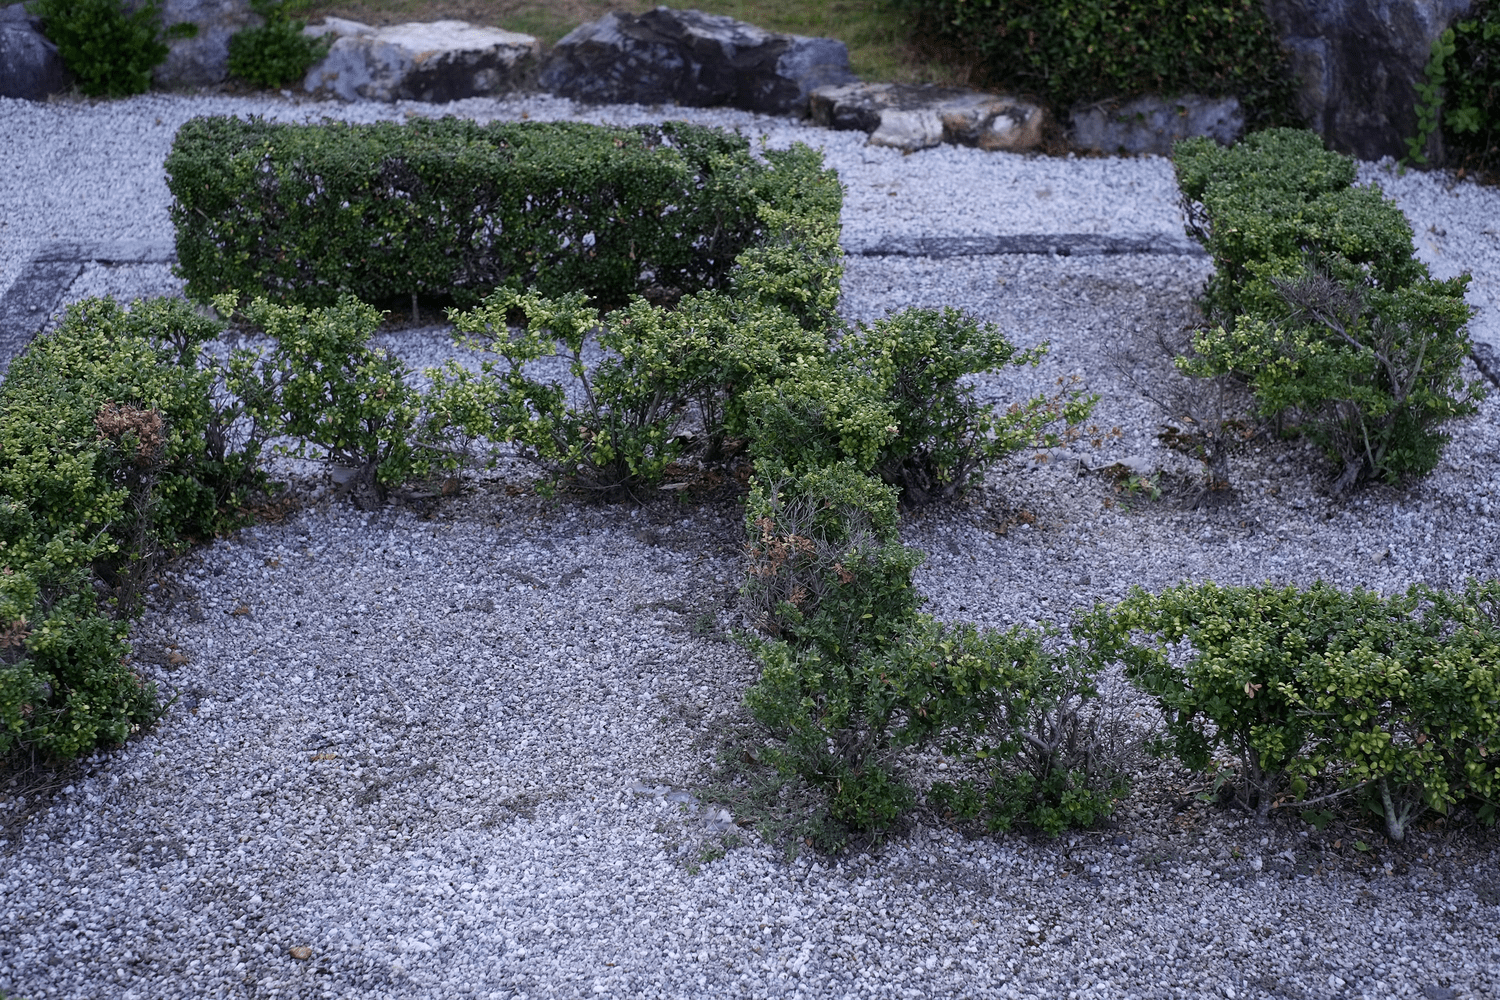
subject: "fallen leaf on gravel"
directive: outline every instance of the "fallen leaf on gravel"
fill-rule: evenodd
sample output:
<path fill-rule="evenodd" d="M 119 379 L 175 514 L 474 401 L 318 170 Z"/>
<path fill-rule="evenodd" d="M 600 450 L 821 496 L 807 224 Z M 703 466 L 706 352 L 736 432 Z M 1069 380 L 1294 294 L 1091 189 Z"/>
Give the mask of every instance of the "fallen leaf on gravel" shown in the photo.
<path fill-rule="evenodd" d="M 310 959 L 313 951 L 308 947 L 304 946 L 294 946 L 289 949 L 289 954 L 295 959 L 301 961 L 306 961 Z"/>

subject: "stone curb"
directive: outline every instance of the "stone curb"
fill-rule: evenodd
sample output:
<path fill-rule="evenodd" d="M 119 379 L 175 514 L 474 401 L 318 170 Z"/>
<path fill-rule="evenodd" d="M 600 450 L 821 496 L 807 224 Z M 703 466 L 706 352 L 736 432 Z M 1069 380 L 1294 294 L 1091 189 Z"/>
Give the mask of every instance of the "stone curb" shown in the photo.
<path fill-rule="evenodd" d="M 168 263 L 176 261 L 175 249 L 170 246 L 146 241 L 119 241 L 96 243 L 61 241 L 44 245 L 24 267 L 11 286 L 0 299 L 0 378 L 6 372 L 11 361 L 21 353 L 54 312 L 69 288 L 88 263 L 123 264 Z"/>
<path fill-rule="evenodd" d="M 1091 256 L 1134 254 L 1206 256 L 1206 251 L 1197 243 L 1158 234 L 1119 236 L 1096 234 L 1013 234 L 1006 235 L 959 237 L 883 237 L 868 243 L 844 241 L 845 253 L 858 256 L 899 256 L 944 258 L 978 256 L 1022 255 Z"/>

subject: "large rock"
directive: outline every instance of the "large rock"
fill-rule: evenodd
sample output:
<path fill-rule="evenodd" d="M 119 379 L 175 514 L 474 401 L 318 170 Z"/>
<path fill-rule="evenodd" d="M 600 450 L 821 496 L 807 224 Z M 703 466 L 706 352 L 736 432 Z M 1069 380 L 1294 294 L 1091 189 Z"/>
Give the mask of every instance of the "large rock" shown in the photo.
<path fill-rule="evenodd" d="M 68 89 L 73 81 L 54 44 L 41 33 L 39 21 L 28 15 L 22 3 L 0 8 L 0 96 L 33 100 L 41 100 L 54 93 Z"/>
<path fill-rule="evenodd" d="M 814 123 L 836 129 L 866 131 L 871 145 L 884 145 L 910 152 L 947 142 L 990 150 L 1023 151 L 1040 144 L 1045 115 L 1041 107 L 1007 96 L 988 94 L 960 88 L 884 83 L 856 83 L 818 88 L 810 95 L 809 110 Z"/>
<path fill-rule="evenodd" d="M 640 16 L 616 12 L 579 27 L 556 43 L 538 80 L 543 89 L 577 100 L 596 103 L 676 104 L 699 107 L 725 105 L 758 112 L 779 114 L 804 111 L 809 94 L 818 87 L 854 81 L 843 41 L 778 34 L 723 16 L 659 7 Z"/>
<path fill-rule="evenodd" d="M 1243 134 L 1245 123 L 1243 111 L 1236 97 L 1211 98 L 1194 95 L 1175 97 L 1144 96 L 1124 103 L 1098 102 L 1077 107 L 1071 112 L 1072 141 L 1076 146 L 1107 153 L 1148 154 L 1170 156 L 1173 142 L 1190 137 L 1209 137 L 1224 145 L 1232 144 Z"/>
<path fill-rule="evenodd" d="M 322 24 L 305 28 L 307 34 L 338 34 L 326 57 L 310 69 L 304 81 L 305 90 L 319 97 L 390 102 L 402 99 L 437 103 L 478 96 L 491 96 L 526 88 L 534 82 L 540 55 L 539 41 L 532 36 L 451 20 L 403 24 L 379 28 L 331 17 Z"/>
<path fill-rule="evenodd" d="M 1266 11 L 1278 31 L 1296 77 L 1301 113 L 1335 150 L 1367 159 L 1407 155 L 1406 138 L 1417 133 L 1415 86 L 1424 79 L 1433 41 L 1472 5 L 1471 0 L 1265 0 Z M 1435 138 L 1428 156 L 1441 156 Z"/>
<path fill-rule="evenodd" d="M 184 89 L 210 86 L 224 82 L 228 75 L 228 45 L 230 37 L 244 28 L 261 26 L 263 19 L 252 11 L 248 0 L 164 0 L 161 5 L 161 22 L 164 27 L 186 22 L 197 26 L 194 37 L 168 39 L 169 52 L 165 61 L 153 71 L 153 86 L 163 89 Z"/>

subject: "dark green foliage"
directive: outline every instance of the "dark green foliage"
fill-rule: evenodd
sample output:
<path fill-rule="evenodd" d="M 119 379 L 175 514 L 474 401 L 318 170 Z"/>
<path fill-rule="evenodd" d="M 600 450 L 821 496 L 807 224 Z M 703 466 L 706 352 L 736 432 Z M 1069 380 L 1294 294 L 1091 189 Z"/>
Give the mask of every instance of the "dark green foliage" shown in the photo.
<path fill-rule="evenodd" d="M 1361 791 L 1375 795 L 1392 839 L 1401 840 L 1410 821 L 1429 808 L 1440 812 L 1465 799 L 1492 818 L 1500 789 L 1500 769 L 1489 749 L 1500 743 L 1500 584 L 1471 582 L 1462 596 L 1418 586 L 1388 599 L 1361 589 L 1348 594 L 1320 583 L 1310 588 L 1180 586 L 1154 597 L 1138 590 L 1115 610 L 1107 626 L 1131 681 L 1158 699 L 1168 720 L 1168 746 L 1189 768 L 1213 767 L 1228 777 L 1240 802 L 1263 819 L 1276 807 Z M 1336 788 L 1325 797 L 1306 799 L 1312 781 Z"/>
<path fill-rule="evenodd" d="M 955 812 L 1001 830 L 1022 821 L 1052 833 L 1105 816 L 1125 788 L 1111 734 L 1102 727 L 1088 659 L 1059 647 L 1044 634 L 1018 629 L 1003 633 L 942 625 L 920 612 L 911 578 L 921 554 L 898 543 L 896 493 L 846 463 L 791 474 L 760 463 L 747 509 L 749 568 L 743 594 L 747 611 L 777 638 L 750 642 L 762 669 L 745 702 L 771 738 L 757 749 L 759 759 L 823 792 L 824 815 L 813 825 L 820 848 L 837 851 L 857 836 L 880 835 L 917 801 L 907 777 L 909 754 L 939 745 L 972 775 L 959 786 L 935 785 L 935 805 L 969 797 Z"/>
<path fill-rule="evenodd" d="M 179 259 L 190 297 L 202 299 L 228 291 L 262 294 L 277 302 L 328 306 L 347 294 L 376 305 L 417 295 L 471 306 L 499 286 L 533 287 L 547 297 L 580 292 L 607 306 L 622 304 L 633 293 L 654 289 L 668 296 L 723 284 L 737 255 L 759 239 L 767 225 L 758 193 L 768 168 L 751 157 L 745 141 L 731 134 L 682 123 L 619 129 L 576 123 L 477 123 L 450 118 L 369 125 L 282 125 L 260 120 L 205 118 L 185 123 L 166 162 Z"/>
<path fill-rule="evenodd" d="M 160 22 L 160 3 L 150 0 L 128 14 L 119 0 L 34 0 L 27 9 L 42 20 L 44 33 L 56 45 L 65 64 L 78 79 L 80 89 L 89 96 L 119 97 L 149 91 L 152 71 L 166 59 L 168 52 Z M 190 37 L 196 33 L 196 25 L 183 23 L 166 30 L 165 37 Z"/>
<path fill-rule="evenodd" d="M 1475 0 L 1468 17 L 1453 25 L 1453 46 L 1442 103 L 1443 132 L 1449 163 L 1473 170 L 1492 171 L 1500 168 L 1500 5 L 1493 0 Z"/>
<path fill-rule="evenodd" d="M 984 467 L 1024 447 L 1056 444 L 1059 437 L 1046 429 L 1059 421 L 1071 427 L 1086 419 L 1094 400 L 1069 386 L 1053 397 L 1037 396 L 1000 412 L 975 400 L 975 387 L 964 378 L 1010 366 L 1036 365 L 1046 351 L 1045 345 L 1021 352 L 992 324 L 982 324 L 960 312 L 911 309 L 873 324 L 846 330 L 831 350 L 799 357 L 782 378 L 768 379 L 745 396 L 752 453 L 794 468 L 812 468 L 846 461 L 900 490 L 903 504 L 912 506 L 956 494 L 978 478 Z"/>
<path fill-rule="evenodd" d="M 291 19 L 286 10 L 286 0 L 252 0 L 251 8 L 264 19 L 262 26 L 243 29 L 230 37 L 228 44 L 228 70 L 231 75 L 258 87 L 279 88 L 300 80 L 314 64 L 326 55 L 333 41 L 332 36 L 314 38 L 302 34 L 306 22 Z"/>
<path fill-rule="evenodd" d="M 39 338 L 10 366 L 0 398 L 0 754 L 21 745 L 51 757 L 71 757 L 122 739 L 153 716 L 154 692 L 128 667 L 125 618 L 137 606 L 144 574 L 155 559 L 215 530 L 234 516 L 225 508 L 258 482 L 254 459 L 260 443 L 252 430 L 229 428 L 223 401 L 225 369 L 200 359 L 200 347 L 219 330 L 180 301 L 138 302 L 129 313 L 107 299 L 72 305 L 57 332 Z"/>
<path fill-rule="evenodd" d="M 763 232 L 734 262 L 726 288 L 687 294 L 672 309 L 635 297 L 628 306 L 600 317 L 580 292 L 549 299 L 532 290 L 498 289 L 474 310 L 448 313 L 464 343 L 504 359 L 483 361 L 476 373 L 454 363 L 433 373 L 423 440 L 461 466 L 477 448 L 511 445 L 553 477 L 596 492 L 630 491 L 658 483 L 669 463 L 689 452 L 707 462 L 722 460 L 728 439 L 749 433 L 746 399 L 752 388 L 783 376 L 794 362 L 827 352 L 827 327 L 837 300 L 842 257 L 837 241 L 841 188 L 816 153 L 796 147 L 767 155 L 772 167 L 756 177 Z M 542 378 L 535 363 L 549 357 L 566 358 L 566 377 Z M 524 332 L 509 328 L 516 319 L 524 322 Z M 584 353 L 602 351 L 593 362 Z"/>
<path fill-rule="evenodd" d="M 1407 138 L 1408 154 L 1407 161 L 1427 165 L 1429 139 L 1441 126 L 1448 163 L 1471 170 L 1490 171 L 1500 164 L 1500 8 L 1491 0 L 1475 0 L 1468 17 L 1456 22 L 1434 41 L 1424 83 L 1418 84 L 1418 135 Z"/>
<path fill-rule="evenodd" d="M 882 648 L 917 609 L 919 603 L 910 576 L 922 560 L 921 554 L 898 543 L 896 493 L 847 462 L 790 471 L 759 461 L 747 506 L 749 564 L 743 594 L 746 610 L 764 631 L 835 658 L 854 656 L 859 648 Z"/>
<path fill-rule="evenodd" d="M 1366 478 L 1393 481 L 1431 471 L 1446 440 L 1441 424 L 1474 411 L 1481 383 L 1464 383 L 1460 369 L 1468 349 L 1465 277 L 1434 281 L 1414 253 L 1410 229 L 1402 213 L 1375 188 L 1349 187 L 1355 173 L 1351 160 L 1326 151 L 1313 133 L 1281 129 L 1254 134 L 1230 150 L 1204 140 L 1185 140 L 1175 150 L 1178 176 L 1197 236 L 1214 256 L 1216 270 L 1202 300 L 1211 325 L 1195 332 L 1192 354 L 1178 359 L 1180 369 L 1201 377 L 1235 376 L 1252 391 L 1260 415 L 1302 426 L 1340 468 L 1332 490 L 1337 496 Z"/>
<path fill-rule="evenodd" d="M 1238 95 L 1251 126 L 1296 123 L 1292 77 L 1274 31 L 1258 0 L 1090 0 L 1063 4 L 1039 0 L 900 0 L 911 14 L 918 36 L 934 39 L 976 58 L 981 76 L 991 83 L 1040 96 L 1063 115 L 1075 102 L 1146 94 Z"/>

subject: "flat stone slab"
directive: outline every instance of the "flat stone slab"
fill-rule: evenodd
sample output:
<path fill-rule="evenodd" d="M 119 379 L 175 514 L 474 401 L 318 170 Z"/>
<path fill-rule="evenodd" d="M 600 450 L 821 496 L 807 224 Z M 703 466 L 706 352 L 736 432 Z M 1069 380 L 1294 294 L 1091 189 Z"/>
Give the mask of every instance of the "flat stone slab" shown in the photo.
<path fill-rule="evenodd" d="M 124 265 L 175 262 L 175 250 L 171 245 L 144 241 L 115 241 L 88 243 L 61 241 L 44 245 L 32 258 L 0 299 L 0 378 L 6 372 L 11 361 L 21 353 L 52 316 L 68 291 L 90 262 Z"/>
<path fill-rule="evenodd" d="M 639 16 L 616 11 L 576 29 L 557 42 L 539 76 L 540 87 L 557 95 L 589 103 L 675 104 L 694 107 L 728 106 L 761 113 L 780 114 L 805 111 L 808 95 L 818 87 L 854 81 L 845 44 L 838 40 L 776 33 L 724 16 L 659 7 Z"/>
<path fill-rule="evenodd" d="M 884 237 L 865 243 L 845 241 L 845 253 L 860 256 L 958 257 L 1014 255 L 1098 256 L 1132 254 L 1178 255 L 1204 257 L 1207 253 L 1197 242 L 1156 234 L 1120 235 L 1094 234 L 1011 234 L 979 236 Z"/>
<path fill-rule="evenodd" d="M 409 23 L 378 28 L 345 19 L 328 18 L 323 24 L 305 27 L 304 33 L 316 36 L 338 35 L 326 57 L 310 69 L 302 83 L 305 90 L 316 97 L 385 102 L 404 100 L 441 103 L 479 96 L 493 96 L 529 88 L 534 82 L 540 58 L 540 43 L 533 36 L 451 20 Z"/>
<path fill-rule="evenodd" d="M 1211 98 L 1195 95 L 1164 97 L 1147 95 L 1124 103 L 1101 102 L 1075 107 L 1070 116 L 1072 141 L 1080 147 L 1106 153 L 1171 155 L 1174 142 L 1191 137 L 1208 137 L 1223 145 L 1230 145 L 1239 139 L 1245 128 L 1244 114 L 1237 97 Z"/>
<path fill-rule="evenodd" d="M 1039 106 L 1011 97 L 958 88 L 886 83 L 852 83 L 818 88 L 809 97 L 809 111 L 814 122 L 827 128 L 866 131 L 871 145 L 887 146 L 911 152 L 945 143 L 970 146 L 988 150 L 1022 152 L 1040 144 L 1046 112 Z"/>

